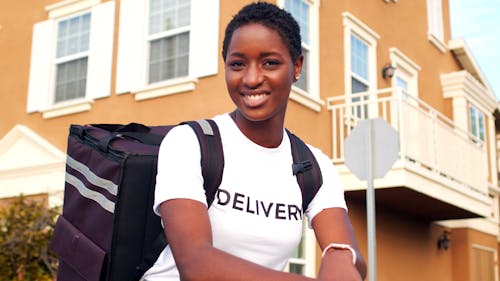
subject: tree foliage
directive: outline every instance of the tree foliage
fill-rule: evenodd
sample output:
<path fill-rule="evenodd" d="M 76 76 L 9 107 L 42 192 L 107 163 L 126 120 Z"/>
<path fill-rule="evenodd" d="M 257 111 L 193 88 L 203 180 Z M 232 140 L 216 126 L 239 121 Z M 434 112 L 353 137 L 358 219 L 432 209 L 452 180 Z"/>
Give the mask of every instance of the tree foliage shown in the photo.
<path fill-rule="evenodd" d="M 60 212 L 60 208 L 48 208 L 45 201 L 29 200 L 21 195 L 15 201 L 3 208 L 0 208 L 0 281 L 15 281 L 19 280 L 28 281 L 35 280 L 39 281 L 50 280 L 55 280 L 57 267 L 57 259 L 54 253 L 49 250 L 49 243 L 53 232 L 56 219 Z"/>

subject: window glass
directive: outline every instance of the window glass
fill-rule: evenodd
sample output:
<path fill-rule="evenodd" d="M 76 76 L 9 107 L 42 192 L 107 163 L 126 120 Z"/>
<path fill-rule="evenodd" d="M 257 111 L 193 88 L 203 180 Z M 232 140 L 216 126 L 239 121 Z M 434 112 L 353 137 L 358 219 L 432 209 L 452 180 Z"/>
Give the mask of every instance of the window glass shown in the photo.
<path fill-rule="evenodd" d="M 308 87 L 308 83 L 307 76 L 308 70 L 307 70 L 309 63 L 308 65 L 309 57 L 309 52 L 305 49 L 303 47 L 302 52 L 304 58 L 303 65 L 299 79 L 295 82 L 295 86 L 299 87 L 299 88 L 307 91 Z"/>
<path fill-rule="evenodd" d="M 406 80 L 399 76 L 397 76 L 396 79 L 396 87 L 398 87 L 402 90 L 402 94 L 403 98 L 407 98 L 408 96 L 408 82 Z"/>
<path fill-rule="evenodd" d="M 285 9 L 290 12 L 298 23 L 301 31 L 301 36 L 302 42 L 306 44 L 310 44 L 309 37 L 309 5 L 302 0 L 287 0 L 285 3 Z"/>
<path fill-rule="evenodd" d="M 398 76 L 396 79 L 396 86 L 400 88 L 405 92 L 409 91 L 408 90 L 408 82 L 402 78 Z"/>
<path fill-rule="evenodd" d="M 351 71 L 362 79 L 367 80 L 369 79 L 368 74 L 368 48 L 367 44 L 360 39 L 354 35 L 351 35 Z"/>
<path fill-rule="evenodd" d="M 87 74 L 87 70 L 90 30 L 91 13 L 87 13 L 58 22 L 56 62 L 55 102 L 59 102 L 79 98 L 85 97 Z"/>
<path fill-rule="evenodd" d="M 295 86 L 305 91 L 309 91 L 309 87 L 308 82 L 309 69 L 310 35 L 310 5 L 303 0 L 285 0 L 285 9 L 292 14 L 294 18 L 298 23 L 300 28 L 302 43 L 302 53 L 304 57 L 303 66 L 299 80 L 295 84 Z"/>
<path fill-rule="evenodd" d="M 188 76 L 189 44 L 189 33 L 184 33 L 175 36 L 158 39 L 150 42 L 150 54 L 149 83 L 170 79 L 177 77 Z"/>
<path fill-rule="evenodd" d="M 484 141 L 485 139 L 484 119 L 484 115 L 482 114 L 480 114 L 478 120 L 478 130 L 479 132 L 478 137 L 482 140 Z"/>
<path fill-rule="evenodd" d="M 57 70 L 55 98 L 55 102 L 59 102 L 79 98 L 85 97 L 87 74 L 87 57 L 79 59 L 70 61 L 63 63 L 57 65 Z"/>
<path fill-rule="evenodd" d="M 149 34 L 153 34 L 162 32 L 190 25 L 190 1 L 180 0 L 150 0 L 149 17 Z"/>
<path fill-rule="evenodd" d="M 189 29 L 185 29 L 190 26 L 190 14 L 191 4 L 189 0 L 150 0 L 149 13 L 149 68 L 148 82 L 153 83 L 175 78 L 187 76 L 189 72 L 188 66 L 189 64 Z"/>
<path fill-rule="evenodd" d="M 474 107 L 470 106 L 469 110 L 470 126 L 471 134 L 483 141 L 485 140 L 485 135 L 484 114 Z"/>
<path fill-rule="evenodd" d="M 358 93 L 365 92 L 369 90 L 368 81 L 368 45 L 351 33 L 351 89 L 353 94 Z M 352 114 L 359 118 L 366 118 L 368 113 L 368 104 L 361 105 L 368 97 L 367 95 L 357 96 L 351 97 L 351 101 L 355 104 L 359 104 L 352 108 Z"/>
<path fill-rule="evenodd" d="M 66 56 L 73 55 L 82 52 L 88 51 L 89 46 L 90 24 L 90 13 L 88 13 L 83 15 L 71 18 L 66 20 L 60 21 L 58 25 L 57 46 L 56 58 L 60 58 Z"/>

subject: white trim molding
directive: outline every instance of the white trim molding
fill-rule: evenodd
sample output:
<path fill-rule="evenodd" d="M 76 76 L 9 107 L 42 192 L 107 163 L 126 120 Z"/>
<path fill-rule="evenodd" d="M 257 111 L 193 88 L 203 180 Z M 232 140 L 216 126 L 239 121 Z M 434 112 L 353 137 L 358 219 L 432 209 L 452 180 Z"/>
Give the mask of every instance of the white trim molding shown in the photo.
<path fill-rule="evenodd" d="M 199 80 L 195 78 L 178 78 L 176 79 L 168 80 L 163 82 L 152 84 L 142 89 L 133 92 L 136 101 L 150 99 L 175 94 L 187 92 L 194 91 Z"/>
<path fill-rule="evenodd" d="M 61 151 L 46 140 L 27 127 L 22 125 L 17 125 L 4 136 L 0 141 L 0 198 L 6 198 L 18 196 L 21 193 L 26 195 L 49 194 L 49 206 L 63 205 L 63 194 L 65 178 L 65 165 L 66 155 Z M 25 160 L 30 158 L 30 162 Z"/>

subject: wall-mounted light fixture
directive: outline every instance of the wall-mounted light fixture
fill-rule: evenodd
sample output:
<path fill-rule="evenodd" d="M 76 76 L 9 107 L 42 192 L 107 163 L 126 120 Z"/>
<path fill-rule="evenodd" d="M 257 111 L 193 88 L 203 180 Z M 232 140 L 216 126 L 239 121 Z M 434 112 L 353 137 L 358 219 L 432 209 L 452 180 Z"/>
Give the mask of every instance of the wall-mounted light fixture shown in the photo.
<path fill-rule="evenodd" d="M 438 237 L 437 242 L 437 248 L 440 249 L 446 250 L 450 247 L 451 241 L 449 237 L 449 236 L 451 233 L 451 232 L 446 230 Z"/>
<path fill-rule="evenodd" d="M 396 70 L 396 68 L 390 64 L 386 64 L 382 69 L 382 77 L 385 79 L 389 78 L 389 79 L 393 77 Z"/>

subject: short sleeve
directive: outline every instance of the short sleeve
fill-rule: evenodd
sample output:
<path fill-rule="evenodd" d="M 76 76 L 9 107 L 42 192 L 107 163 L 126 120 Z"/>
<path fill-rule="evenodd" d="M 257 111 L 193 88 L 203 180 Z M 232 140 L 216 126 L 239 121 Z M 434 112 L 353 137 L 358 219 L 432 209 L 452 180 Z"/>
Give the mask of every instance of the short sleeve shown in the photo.
<path fill-rule="evenodd" d="M 310 146 L 310 148 L 317 160 L 320 167 L 323 179 L 323 184 L 309 205 L 306 211 L 306 215 L 309 223 L 309 227 L 311 227 L 311 223 L 313 218 L 324 209 L 338 207 L 343 208 L 347 210 L 347 206 L 345 201 L 343 184 L 337 171 L 336 168 L 328 157 L 318 149 Z"/>
<path fill-rule="evenodd" d="M 193 130 L 187 125 L 182 125 L 174 128 L 169 132 L 161 143 L 158 158 L 158 166 L 156 179 L 155 196 L 153 209 L 156 214 L 160 215 L 159 208 L 160 204 L 168 200 L 181 198 L 195 200 L 206 204 L 206 197 L 203 186 L 203 180 L 200 163 L 201 154 L 198 140 Z"/>

